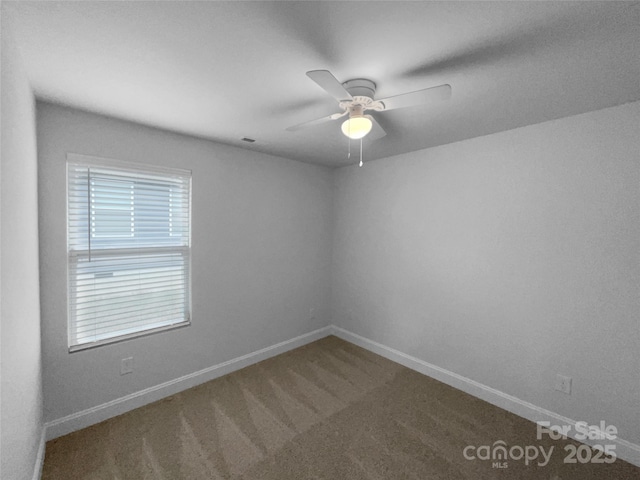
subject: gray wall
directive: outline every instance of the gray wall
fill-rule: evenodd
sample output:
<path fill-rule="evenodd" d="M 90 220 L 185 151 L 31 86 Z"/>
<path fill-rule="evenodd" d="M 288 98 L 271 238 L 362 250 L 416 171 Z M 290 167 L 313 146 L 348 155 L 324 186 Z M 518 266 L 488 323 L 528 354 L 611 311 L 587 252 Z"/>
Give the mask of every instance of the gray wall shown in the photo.
<path fill-rule="evenodd" d="M 1 80 L 1 192 L 0 199 L 1 211 L 0 278 L 1 381 L 1 478 L 10 480 L 32 479 L 36 467 L 38 450 L 42 436 L 42 394 L 39 293 L 37 186 L 37 156 L 34 99 L 17 50 L 3 21 L 1 56 L 2 73 Z"/>
<path fill-rule="evenodd" d="M 49 421 L 104 403 L 329 325 L 332 199 L 332 173 L 328 169 L 218 144 L 44 103 L 38 103 L 39 178 L 41 281 L 45 407 L 45 419 Z M 67 352 L 65 159 L 68 152 L 191 169 L 193 173 L 192 248 L 193 309 L 192 326 L 72 354 Z M 134 356 L 134 374 L 119 376 L 120 359 Z"/>
<path fill-rule="evenodd" d="M 634 103 L 367 163 L 363 168 L 346 167 L 336 171 L 332 284 L 334 323 L 353 332 L 562 415 L 595 424 L 602 420 L 619 428 L 621 438 L 640 444 L 640 354 L 639 298 L 640 284 L 640 134 L 640 103 Z M 568 396 L 553 389 L 556 373 L 573 377 L 573 394 Z"/>

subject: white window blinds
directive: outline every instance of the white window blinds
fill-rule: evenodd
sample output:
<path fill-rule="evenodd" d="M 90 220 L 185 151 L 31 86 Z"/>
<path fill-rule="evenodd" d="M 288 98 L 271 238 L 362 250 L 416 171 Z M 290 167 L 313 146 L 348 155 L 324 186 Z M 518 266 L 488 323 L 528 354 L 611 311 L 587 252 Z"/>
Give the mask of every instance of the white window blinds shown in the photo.
<path fill-rule="evenodd" d="M 67 219 L 68 237 L 69 346 L 72 351 L 188 324 L 190 320 L 190 195 L 191 175 L 189 171 L 128 164 L 69 154 L 67 163 L 68 195 Z"/>

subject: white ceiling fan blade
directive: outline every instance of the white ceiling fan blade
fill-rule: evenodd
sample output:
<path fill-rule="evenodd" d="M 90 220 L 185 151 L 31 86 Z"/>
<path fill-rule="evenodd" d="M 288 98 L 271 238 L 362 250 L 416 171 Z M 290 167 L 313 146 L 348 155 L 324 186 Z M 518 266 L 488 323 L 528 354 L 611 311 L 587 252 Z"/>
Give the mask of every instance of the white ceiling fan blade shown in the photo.
<path fill-rule="evenodd" d="M 340 102 L 340 101 L 349 100 L 353 98 L 338 80 L 327 70 L 315 70 L 305 73 L 310 78 L 331 96 Z"/>
<path fill-rule="evenodd" d="M 373 116 L 369 115 L 365 116 L 372 121 L 372 130 L 367 135 L 364 139 L 372 140 L 376 140 L 385 136 L 386 136 L 386 132 Z"/>
<path fill-rule="evenodd" d="M 451 86 L 447 84 L 407 93 L 378 100 L 385 105 L 384 111 L 395 109 L 402 108 L 439 101 L 446 100 L 451 97 Z"/>
<path fill-rule="evenodd" d="M 346 115 L 348 112 L 346 111 L 341 113 L 336 113 L 328 116 L 313 120 L 305 122 L 286 128 L 287 132 L 288 131 L 294 132 L 306 128 L 322 124 L 339 118 Z"/>

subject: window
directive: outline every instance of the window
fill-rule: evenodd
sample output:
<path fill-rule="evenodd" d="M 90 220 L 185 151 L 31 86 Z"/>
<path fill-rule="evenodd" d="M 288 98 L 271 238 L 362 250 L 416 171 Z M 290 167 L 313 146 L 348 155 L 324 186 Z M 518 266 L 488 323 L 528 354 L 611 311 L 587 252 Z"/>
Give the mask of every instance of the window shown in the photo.
<path fill-rule="evenodd" d="M 70 352 L 141 335 L 190 324 L 190 171 L 145 166 L 69 154 L 67 164 L 68 199 L 67 210 L 69 322 L 68 329 Z"/>

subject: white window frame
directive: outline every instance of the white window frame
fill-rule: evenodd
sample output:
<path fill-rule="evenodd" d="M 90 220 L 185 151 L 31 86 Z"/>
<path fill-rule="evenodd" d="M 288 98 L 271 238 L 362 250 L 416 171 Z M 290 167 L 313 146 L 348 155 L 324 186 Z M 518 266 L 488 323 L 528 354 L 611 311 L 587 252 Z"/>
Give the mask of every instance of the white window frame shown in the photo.
<path fill-rule="evenodd" d="M 97 347 L 188 326 L 191 324 L 191 201 L 192 182 L 190 170 L 172 168 L 146 164 L 130 162 L 72 153 L 68 153 L 66 165 L 66 184 L 67 188 L 66 197 L 67 207 L 66 211 L 67 255 L 67 283 L 68 319 L 67 324 L 69 353 Z M 181 246 L 147 246 L 131 248 L 111 248 L 105 249 L 95 248 L 89 242 L 89 249 L 72 249 L 70 245 L 70 195 L 69 184 L 70 166 L 79 164 L 92 168 L 106 168 L 120 171 L 129 175 L 149 175 L 173 177 L 180 176 L 188 179 L 187 187 L 188 191 L 188 221 L 187 232 L 188 244 Z M 157 254 L 172 253 L 184 257 L 184 261 L 186 289 L 184 311 L 184 318 L 180 321 L 169 324 L 165 322 L 145 325 L 145 328 L 135 327 L 136 331 L 128 332 L 124 328 L 119 334 L 89 342 L 79 343 L 75 341 L 76 336 L 73 331 L 74 307 L 76 302 L 71 300 L 74 292 L 73 264 L 77 265 L 78 259 L 105 258 L 112 256 L 124 256 L 139 257 L 145 254 Z"/>

